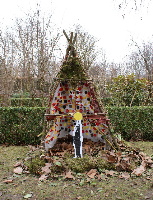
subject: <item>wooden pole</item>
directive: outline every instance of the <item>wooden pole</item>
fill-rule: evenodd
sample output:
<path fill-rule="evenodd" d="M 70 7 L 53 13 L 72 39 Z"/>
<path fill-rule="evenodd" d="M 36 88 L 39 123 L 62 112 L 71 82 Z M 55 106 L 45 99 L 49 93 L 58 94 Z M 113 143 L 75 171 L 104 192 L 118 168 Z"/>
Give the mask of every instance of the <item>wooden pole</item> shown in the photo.
<path fill-rule="evenodd" d="M 74 47 L 74 45 L 76 41 L 77 37 L 77 33 L 76 32 L 74 38 L 73 36 L 73 32 L 71 32 L 70 37 L 70 39 L 68 36 L 65 30 L 63 30 L 63 32 L 68 42 L 68 46 L 66 50 L 66 54 L 65 59 L 66 61 L 68 57 L 73 56 L 71 57 L 76 57 L 77 55 L 76 51 Z"/>

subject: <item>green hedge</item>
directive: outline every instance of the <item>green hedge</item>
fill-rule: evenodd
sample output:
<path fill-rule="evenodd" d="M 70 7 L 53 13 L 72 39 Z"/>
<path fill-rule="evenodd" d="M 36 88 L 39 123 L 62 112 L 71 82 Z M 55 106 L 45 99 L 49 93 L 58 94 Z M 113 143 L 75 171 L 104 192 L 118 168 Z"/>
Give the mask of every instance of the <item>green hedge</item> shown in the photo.
<path fill-rule="evenodd" d="M 101 98 L 101 100 L 104 106 L 115 107 L 120 107 L 121 104 L 125 106 L 125 103 L 121 102 L 123 103 L 120 102 L 116 99 L 112 97 L 103 97 L 105 98 Z M 147 99 L 147 101 L 141 99 L 141 97 L 140 95 L 140 100 L 138 97 L 134 99 L 133 104 L 132 102 L 132 106 L 143 106 L 141 105 L 146 106 L 153 106 L 153 99 L 149 98 L 151 99 Z M 125 100 L 129 98 L 123 98 L 123 100 L 127 101 Z"/>
<path fill-rule="evenodd" d="M 25 144 L 39 144 L 40 140 L 37 136 L 42 132 L 44 115 L 46 109 L 43 107 L 0 107 L 0 143 L 2 144 L 6 143 L 14 145 Z M 107 107 L 108 114 L 114 129 L 114 133 L 121 133 L 123 138 L 127 140 L 131 139 L 131 138 L 135 139 L 139 138 L 141 139 L 153 141 L 153 107 Z"/>
<path fill-rule="evenodd" d="M 127 140 L 134 139 L 141 139 L 153 141 L 153 106 L 139 107 L 141 106 L 137 107 L 109 107 L 107 108 L 109 117 L 114 128 L 114 132 L 117 133 L 121 133 L 122 137 Z"/>
<path fill-rule="evenodd" d="M 41 98 L 11 98 L 10 100 L 12 108 L 13 107 L 18 107 L 22 106 L 27 107 L 42 107 L 43 105 L 43 101 L 47 102 L 46 101 L 46 99 L 42 100 Z"/>
<path fill-rule="evenodd" d="M 41 133 L 43 128 L 43 123 L 45 108 L 33 107 L 34 108 L 26 107 L 0 107 L 0 143 L 2 144 L 6 143 L 14 145 L 25 144 L 39 144 L 40 140 L 41 139 L 36 136 Z"/>

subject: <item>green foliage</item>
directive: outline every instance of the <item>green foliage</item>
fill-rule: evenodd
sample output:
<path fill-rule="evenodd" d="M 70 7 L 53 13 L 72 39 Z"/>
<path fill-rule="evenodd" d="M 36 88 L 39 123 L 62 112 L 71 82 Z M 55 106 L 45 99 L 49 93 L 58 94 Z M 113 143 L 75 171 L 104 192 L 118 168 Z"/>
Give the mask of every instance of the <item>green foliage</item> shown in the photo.
<path fill-rule="evenodd" d="M 101 100 L 104 106 L 114 106 L 115 103 L 113 98 L 111 97 L 105 97 L 101 98 Z"/>
<path fill-rule="evenodd" d="M 136 106 L 134 107 L 109 107 L 107 108 L 109 117 L 114 128 L 114 132 L 117 133 L 121 133 L 122 137 L 127 140 L 132 139 L 142 139 L 146 140 L 153 141 L 153 108 L 152 106 L 140 107 L 141 106 L 137 107 Z"/>
<path fill-rule="evenodd" d="M 87 155 L 86 155 L 82 158 L 66 158 L 66 160 L 65 161 L 68 167 L 68 168 L 77 173 L 82 173 L 88 171 L 92 169 L 98 169 L 100 172 L 105 169 L 111 170 L 114 169 L 115 171 L 115 164 L 113 163 L 111 163 L 99 157 L 91 157 Z"/>
<path fill-rule="evenodd" d="M 40 175 L 40 174 L 42 171 L 41 167 L 42 168 L 44 165 L 45 167 L 45 161 L 40 159 L 40 157 L 36 157 L 34 158 L 30 160 L 29 160 L 25 163 L 28 168 L 28 169 L 31 174 Z"/>
<path fill-rule="evenodd" d="M 40 98 L 12 98 L 10 99 L 11 103 L 11 106 L 14 107 L 18 107 L 22 106 L 29 107 L 42 107 L 42 99 Z M 46 102 L 46 99 L 45 100 Z"/>
<path fill-rule="evenodd" d="M 124 76 L 126 75 L 121 75 L 117 77 L 112 79 L 112 82 L 108 84 L 107 89 L 108 92 L 111 96 L 111 103 L 109 98 L 109 104 L 107 105 L 124 106 L 133 106 L 146 105 L 150 105 L 151 103 L 149 97 L 150 93 L 149 92 L 149 88 L 148 88 L 150 84 L 146 79 L 135 79 L 135 78 L 134 74 L 131 74 L 131 75 Z"/>
<path fill-rule="evenodd" d="M 111 163 L 106 160 L 101 158 L 97 158 L 96 162 L 96 166 L 97 168 L 100 172 L 106 169 L 109 170 L 115 170 L 116 168 L 114 163 Z"/>
<path fill-rule="evenodd" d="M 5 143 L 14 145 L 27 144 L 39 144 L 40 140 L 38 136 L 43 130 L 43 123 L 44 115 L 46 108 L 42 107 L 0 107 L 0 139 L 1 137 L 0 143 L 3 144 Z M 128 140 L 132 138 L 135 139 L 142 139 L 146 140 L 153 141 L 153 107 L 142 107 L 107 107 L 109 117 L 115 133 L 120 133 L 124 139 Z"/>
<path fill-rule="evenodd" d="M 50 168 L 51 172 L 51 174 L 60 174 L 64 171 L 66 170 L 66 166 L 65 163 L 57 161 L 55 163 L 54 162 Z"/>
<path fill-rule="evenodd" d="M 29 98 L 30 97 L 30 93 L 28 92 L 23 92 L 19 93 L 14 93 L 12 96 L 12 98 Z"/>
<path fill-rule="evenodd" d="M 59 78 L 66 79 L 78 80 L 82 79 L 80 80 L 85 80 L 86 78 L 86 76 L 82 66 L 81 62 L 79 58 L 71 57 L 67 60 L 68 61 L 63 62 L 63 66 L 62 66 L 59 74 L 58 75 Z"/>
<path fill-rule="evenodd" d="M 0 142 L 1 144 L 6 143 L 14 145 L 25 144 L 37 144 L 40 142 L 40 138 L 36 137 L 42 132 L 43 126 L 43 122 L 45 110 L 45 108 L 33 107 L 0 107 L 0 138 L 1 138 Z"/>
<path fill-rule="evenodd" d="M 82 158 L 67 158 L 65 161 L 68 166 L 68 168 L 69 168 L 73 171 L 77 173 L 81 173 L 89 170 L 95 168 L 95 164 L 94 160 L 89 157 L 89 156 L 86 155 Z"/>

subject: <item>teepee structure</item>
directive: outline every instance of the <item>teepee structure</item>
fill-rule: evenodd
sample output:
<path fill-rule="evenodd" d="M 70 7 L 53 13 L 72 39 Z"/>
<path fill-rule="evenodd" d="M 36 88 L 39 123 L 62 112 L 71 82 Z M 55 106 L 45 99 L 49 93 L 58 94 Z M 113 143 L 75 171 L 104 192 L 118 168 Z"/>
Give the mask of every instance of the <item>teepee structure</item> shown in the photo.
<path fill-rule="evenodd" d="M 47 151 L 52 148 L 55 144 L 58 138 L 66 137 L 69 134 L 73 136 L 73 144 L 75 153 L 75 157 L 82 157 L 82 149 L 83 139 L 86 138 L 91 140 L 95 142 L 102 141 L 105 145 L 105 149 L 110 149 L 115 147 L 115 141 L 111 134 L 109 126 L 109 120 L 106 115 L 102 106 L 98 101 L 92 80 L 88 77 L 85 71 L 82 66 L 81 60 L 77 55 L 77 53 L 74 47 L 77 38 L 77 34 L 73 35 L 72 32 L 69 38 L 64 30 L 64 35 L 66 36 L 68 43 L 68 47 L 66 51 L 66 55 L 64 61 L 58 74 L 55 80 L 54 87 L 51 94 L 50 99 L 49 106 L 45 115 L 47 121 L 49 125 L 49 130 L 45 138 L 45 147 Z"/>

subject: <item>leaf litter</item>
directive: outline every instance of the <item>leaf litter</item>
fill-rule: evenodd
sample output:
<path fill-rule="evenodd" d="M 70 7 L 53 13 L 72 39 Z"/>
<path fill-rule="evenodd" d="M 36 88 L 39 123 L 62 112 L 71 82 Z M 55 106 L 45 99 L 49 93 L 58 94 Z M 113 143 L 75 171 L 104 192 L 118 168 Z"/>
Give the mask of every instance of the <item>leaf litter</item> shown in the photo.
<path fill-rule="evenodd" d="M 27 157 L 21 162 L 18 161 L 14 166 L 14 173 L 19 174 L 25 173 L 29 170 L 29 166 L 27 166 L 27 162 L 32 162 L 33 159 L 37 157 L 41 160 L 43 164 L 37 172 L 37 175 L 39 175 L 39 181 L 43 181 L 47 179 L 52 178 L 58 179 L 60 177 L 64 179 L 73 180 L 80 178 L 79 174 L 84 174 L 87 180 L 91 179 L 104 180 L 108 178 L 106 177 L 116 176 L 121 179 L 128 179 L 132 176 L 137 176 L 146 175 L 148 180 L 151 179 L 147 173 L 149 169 L 153 168 L 153 162 L 152 158 L 148 156 L 144 153 L 137 149 L 132 148 L 125 145 L 124 142 L 119 142 L 120 151 L 113 151 L 103 150 L 101 143 L 95 143 L 88 140 L 84 145 L 83 149 L 84 157 L 82 158 L 74 158 L 74 153 L 73 146 L 69 144 L 63 143 L 65 144 L 58 144 L 49 152 L 51 153 L 46 153 L 43 147 L 37 147 L 29 146 L 30 150 Z M 77 167 L 83 167 L 80 169 L 74 167 L 75 162 Z M 89 166 L 86 168 L 85 163 Z M 85 167 L 84 171 L 81 169 Z M 86 159 L 84 163 L 85 157 Z"/>

